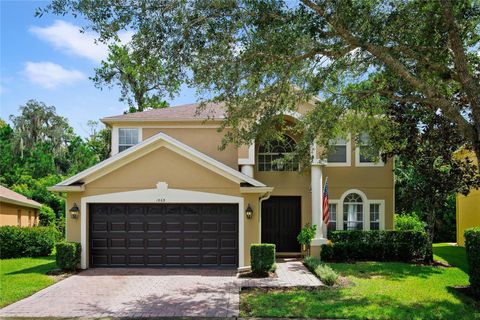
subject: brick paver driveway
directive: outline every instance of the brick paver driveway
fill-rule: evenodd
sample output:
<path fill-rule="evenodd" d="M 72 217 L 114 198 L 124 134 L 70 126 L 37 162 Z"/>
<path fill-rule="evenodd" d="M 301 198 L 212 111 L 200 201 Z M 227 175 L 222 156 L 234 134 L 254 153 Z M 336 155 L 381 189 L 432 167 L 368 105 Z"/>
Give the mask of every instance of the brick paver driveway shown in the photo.
<path fill-rule="evenodd" d="M 27 298 L 6 307 L 0 310 L 0 317 L 154 317 L 191 316 L 214 317 L 236 317 L 239 313 L 239 292 L 242 286 L 316 286 L 321 285 L 320 281 L 307 271 L 299 261 L 277 263 L 277 279 L 251 279 L 237 278 L 235 270 L 205 269 L 89 269 L 55 284 Z"/>

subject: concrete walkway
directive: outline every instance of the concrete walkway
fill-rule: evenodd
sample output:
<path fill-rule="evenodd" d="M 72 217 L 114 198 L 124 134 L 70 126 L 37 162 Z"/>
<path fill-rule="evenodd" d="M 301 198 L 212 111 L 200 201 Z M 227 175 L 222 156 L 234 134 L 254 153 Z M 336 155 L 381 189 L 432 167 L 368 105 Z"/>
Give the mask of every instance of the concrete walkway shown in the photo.
<path fill-rule="evenodd" d="M 238 278 L 234 270 L 200 269 L 90 269 L 68 278 L 0 310 L 0 317 L 173 317 L 201 316 L 206 317 L 237 317 L 239 313 L 239 293 L 242 287 L 252 287 L 321 286 L 321 282 L 315 277 L 298 261 L 279 261 L 277 265 L 277 278 L 260 279 Z"/>

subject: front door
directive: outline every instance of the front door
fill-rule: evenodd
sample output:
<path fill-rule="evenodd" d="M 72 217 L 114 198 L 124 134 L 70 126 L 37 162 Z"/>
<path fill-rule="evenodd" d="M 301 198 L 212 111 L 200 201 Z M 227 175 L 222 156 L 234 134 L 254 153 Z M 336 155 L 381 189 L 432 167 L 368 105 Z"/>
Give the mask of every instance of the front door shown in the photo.
<path fill-rule="evenodd" d="M 301 229 L 301 197 L 297 196 L 273 196 L 262 202 L 261 232 L 261 243 L 272 243 L 276 245 L 276 252 L 300 252 L 300 246 L 297 240 L 297 237 Z"/>

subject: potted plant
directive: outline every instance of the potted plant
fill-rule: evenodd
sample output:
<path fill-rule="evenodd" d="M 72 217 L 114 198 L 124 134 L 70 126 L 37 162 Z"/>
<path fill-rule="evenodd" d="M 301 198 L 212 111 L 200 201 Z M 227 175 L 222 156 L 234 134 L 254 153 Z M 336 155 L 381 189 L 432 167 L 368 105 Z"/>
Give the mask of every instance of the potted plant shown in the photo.
<path fill-rule="evenodd" d="M 307 223 L 301 230 L 298 236 L 297 235 L 297 240 L 302 247 L 302 252 L 307 252 L 307 255 L 310 256 L 310 244 L 313 239 L 314 239 L 316 231 L 316 225 L 311 226 Z"/>

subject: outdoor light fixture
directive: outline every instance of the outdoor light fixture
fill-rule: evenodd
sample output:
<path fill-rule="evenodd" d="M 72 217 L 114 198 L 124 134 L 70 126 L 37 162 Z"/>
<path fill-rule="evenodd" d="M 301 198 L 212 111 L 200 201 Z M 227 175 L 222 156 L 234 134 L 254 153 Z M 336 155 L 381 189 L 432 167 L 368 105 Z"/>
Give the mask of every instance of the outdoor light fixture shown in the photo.
<path fill-rule="evenodd" d="M 247 219 L 251 219 L 253 215 L 253 210 L 250 204 L 248 204 L 248 205 L 245 212 L 246 214 Z"/>
<path fill-rule="evenodd" d="M 77 219 L 80 212 L 80 211 L 76 203 L 73 203 L 73 205 L 71 209 L 69 211 L 71 215 L 72 218 Z"/>

